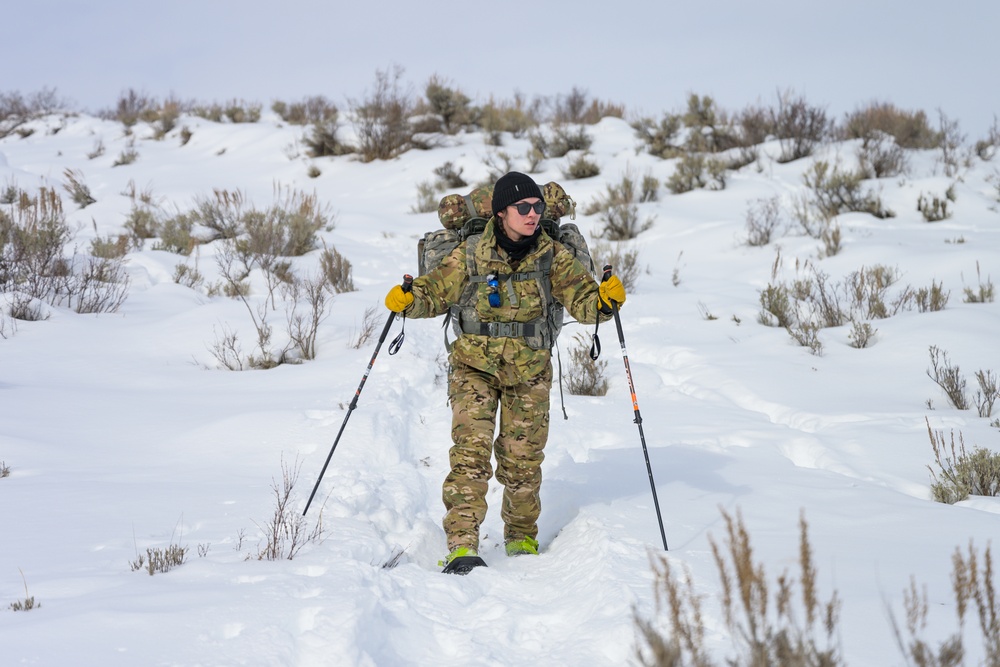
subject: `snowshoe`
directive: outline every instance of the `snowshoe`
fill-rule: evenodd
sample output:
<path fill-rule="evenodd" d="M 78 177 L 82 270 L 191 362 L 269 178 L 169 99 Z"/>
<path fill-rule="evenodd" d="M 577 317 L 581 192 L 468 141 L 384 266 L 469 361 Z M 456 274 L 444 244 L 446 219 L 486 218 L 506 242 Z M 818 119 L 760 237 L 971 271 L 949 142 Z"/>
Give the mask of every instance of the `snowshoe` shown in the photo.
<path fill-rule="evenodd" d="M 444 568 L 441 572 L 451 574 L 466 575 L 472 570 L 477 567 L 486 567 L 487 565 L 483 559 L 479 557 L 476 550 L 465 547 L 458 547 L 449 554 L 444 561 L 437 563 Z"/>

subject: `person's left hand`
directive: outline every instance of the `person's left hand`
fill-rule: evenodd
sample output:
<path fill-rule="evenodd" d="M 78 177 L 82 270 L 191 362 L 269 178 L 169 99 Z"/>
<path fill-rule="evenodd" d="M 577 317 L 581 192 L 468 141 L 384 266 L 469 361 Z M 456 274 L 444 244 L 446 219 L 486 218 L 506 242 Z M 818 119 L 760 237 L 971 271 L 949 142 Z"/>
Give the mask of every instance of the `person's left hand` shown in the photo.
<path fill-rule="evenodd" d="M 412 293 L 404 290 L 401 285 L 396 285 L 388 292 L 385 298 L 385 304 L 388 309 L 396 313 L 403 312 L 414 301 L 414 297 Z"/>
<path fill-rule="evenodd" d="M 609 306 L 612 300 L 620 306 L 626 301 L 626 295 L 624 287 L 620 279 L 616 275 L 612 275 L 605 280 L 601 282 L 599 292 L 602 303 Z"/>

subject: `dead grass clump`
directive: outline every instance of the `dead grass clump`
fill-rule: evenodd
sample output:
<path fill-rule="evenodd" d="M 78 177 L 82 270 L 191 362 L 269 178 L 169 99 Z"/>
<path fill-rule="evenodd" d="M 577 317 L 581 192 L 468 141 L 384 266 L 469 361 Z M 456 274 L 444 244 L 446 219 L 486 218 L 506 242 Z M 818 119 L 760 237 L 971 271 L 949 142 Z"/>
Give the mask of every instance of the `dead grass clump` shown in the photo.
<path fill-rule="evenodd" d="M 604 195 L 597 198 L 585 212 L 588 216 L 599 212 L 603 227 L 599 236 L 611 241 L 629 240 L 652 227 L 654 220 L 648 217 L 645 221 L 640 219 L 638 204 L 655 199 L 655 189 L 650 188 L 647 182 L 638 183 L 634 174 L 626 170 L 619 184 L 608 184 Z"/>
<path fill-rule="evenodd" d="M 164 548 L 147 548 L 145 555 L 139 554 L 136 559 L 130 563 L 131 572 L 144 570 L 151 576 L 157 573 L 165 573 L 185 563 L 188 547 L 172 544 Z"/>
<path fill-rule="evenodd" d="M 928 465 L 932 477 L 931 494 L 935 501 L 948 504 L 953 504 L 966 499 L 972 495 L 989 497 L 1000 496 L 1000 455 L 982 447 L 976 447 L 971 453 L 966 450 L 963 435 L 959 433 L 957 446 L 953 430 L 950 435 L 950 441 L 946 441 L 943 432 L 931 430 L 929 420 L 925 419 L 937 470 Z"/>
<path fill-rule="evenodd" d="M 522 136 L 539 125 L 542 115 L 541 104 L 539 100 L 529 101 L 524 95 L 517 93 L 511 101 L 503 100 L 497 100 L 492 97 L 479 109 L 478 124 L 488 136 L 487 141 L 491 146 L 502 146 L 502 133 L 509 133 L 516 137 Z"/>
<path fill-rule="evenodd" d="M 592 160 L 585 154 L 581 154 L 571 161 L 563 172 L 563 176 L 568 180 L 576 180 L 590 178 L 600 174 L 600 168 L 598 164 Z"/>
<path fill-rule="evenodd" d="M 216 102 L 192 106 L 190 111 L 194 115 L 216 123 L 257 123 L 261 117 L 262 105 L 258 102 L 248 101 L 240 99 L 233 99 L 222 103 Z"/>
<path fill-rule="evenodd" d="M 639 275 L 644 271 L 639 262 L 639 250 L 626 248 L 621 244 L 602 241 L 595 244 L 592 248 L 591 255 L 594 259 L 595 266 L 602 267 L 609 264 L 614 267 L 614 273 L 621 281 L 627 292 L 631 293 L 635 288 Z"/>
<path fill-rule="evenodd" d="M 746 241 L 747 245 L 757 247 L 768 245 L 781 224 L 781 210 L 780 199 L 777 195 L 766 199 L 757 199 L 749 204 L 745 217 Z"/>
<path fill-rule="evenodd" d="M 64 175 L 67 181 L 62 185 L 70 197 L 81 209 L 97 201 L 92 195 L 90 190 L 83 180 L 82 172 L 68 168 L 64 170 Z"/>
<path fill-rule="evenodd" d="M 355 291 L 352 276 L 352 264 L 334 247 L 324 244 L 324 248 L 320 256 L 320 265 L 322 274 L 326 277 L 326 281 L 332 291 L 336 293 L 341 293 Z"/>
<path fill-rule="evenodd" d="M 36 602 L 35 598 L 29 594 L 27 583 L 23 571 L 19 568 L 24 585 L 25 593 L 25 598 L 22 600 L 17 600 L 9 605 L 9 609 L 13 611 L 29 611 L 39 607 L 42 605 Z"/>
<path fill-rule="evenodd" d="M 840 601 L 835 591 L 827 601 L 822 601 L 805 518 L 801 516 L 798 558 L 799 574 L 797 579 L 785 571 L 772 582 L 766 574 L 763 563 L 755 562 L 749 534 L 739 513 L 734 518 L 723 510 L 727 536 L 724 546 L 710 538 L 711 547 L 721 586 L 720 607 L 731 646 L 724 663 L 714 660 L 705 645 L 706 624 L 703 617 L 703 597 L 697 594 L 689 571 L 677 574 L 665 553 L 651 557 L 655 580 L 656 606 L 661 622 L 635 618 L 643 645 L 637 649 L 637 658 L 647 667 L 679 667 L 683 665 L 706 667 L 722 664 L 732 667 L 835 667 L 843 664 L 838 645 Z"/>
<path fill-rule="evenodd" d="M 955 667 L 965 664 L 966 650 L 964 641 L 966 616 L 974 609 L 979 622 L 978 626 L 982 639 L 984 661 L 977 663 L 988 667 L 996 666 L 1000 657 L 1000 605 L 994 585 L 991 553 L 988 545 L 981 556 L 970 540 L 967 557 L 957 547 L 952 558 L 952 586 L 958 617 L 958 630 L 935 647 L 920 636 L 927 630 L 929 605 L 926 589 L 918 589 L 915 579 L 911 579 L 910 587 L 904 591 L 904 608 L 906 616 L 906 637 L 890 610 L 889 616 L 898 645 L 908 664 L 917 667 Z"/>
<path fill-rule="evenodd" d="M 965 303 L 992 303 L 995 298 L 995 288 L 990 276 L 984 281 L 981 276 L 980 264 L 977 260 L 976 266 L 977 272 L 978 286 L 974 288 L 968 286 L 964 287 L 965 299 Z"/>
<path fill-rule="evenodd" d="M 591 354 L 591 347 L 592 343 L 584 333 L 577 333 L 573 339 L 573 345 L 570 350 L 570 369 L 567 375 L 567 389 L 570 394 L 589 396 L 603 396 L 607 394 L 608 386 L 608 381 L 605 373 L 608 361 L 601 359 L 592 359 Z"/>

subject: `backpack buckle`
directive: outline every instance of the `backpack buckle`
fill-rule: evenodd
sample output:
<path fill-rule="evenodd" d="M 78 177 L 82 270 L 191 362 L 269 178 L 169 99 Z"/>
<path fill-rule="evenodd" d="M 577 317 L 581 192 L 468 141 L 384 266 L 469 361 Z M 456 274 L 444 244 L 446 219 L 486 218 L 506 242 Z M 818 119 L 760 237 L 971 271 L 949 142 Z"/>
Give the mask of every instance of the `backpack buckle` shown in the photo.
<path fill-rule="evenodd" d="M 515 332 L 517 323 L 513 322 L 489 322 L 487 325 L 487 329 L 491 337 L 515 337 L 519 334 Z"/>

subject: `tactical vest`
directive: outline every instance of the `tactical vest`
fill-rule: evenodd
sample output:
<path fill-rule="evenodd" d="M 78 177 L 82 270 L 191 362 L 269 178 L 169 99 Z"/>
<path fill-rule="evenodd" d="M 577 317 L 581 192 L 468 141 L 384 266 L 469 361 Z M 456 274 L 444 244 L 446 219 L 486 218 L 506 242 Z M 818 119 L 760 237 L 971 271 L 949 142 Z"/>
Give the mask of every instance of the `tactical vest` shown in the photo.
<path fill-rule="evenodd" d="M 564 307 L 552 297 L 550 276 L 554 251 L 549 249 L 538 258 L 531 270 L 499 275 L 490 274 L 484 275 L 479 272 L 476 259 L 475 250 L 482 237 L 481 232 L 465 239 L 468 281 L 458 302 L 450 307 L 448 315 L 455 335 L 469 334 L 493 337 L 509 337 L 522 338 L 529 347 L 538 350 L 551 349 L 563 325 Z M 492 275 L 499 284 L 499 289 L 504 290 L 512 305 L 517 306 L 517 296 L 513 283 L 530 280 L 536 281 L 542 298 L 542 315 L 527 322 L 482 321 L 476 307 L 480 298 L 480 291 Z M 497 253 L 495 248 L 490 252 Z"/>

